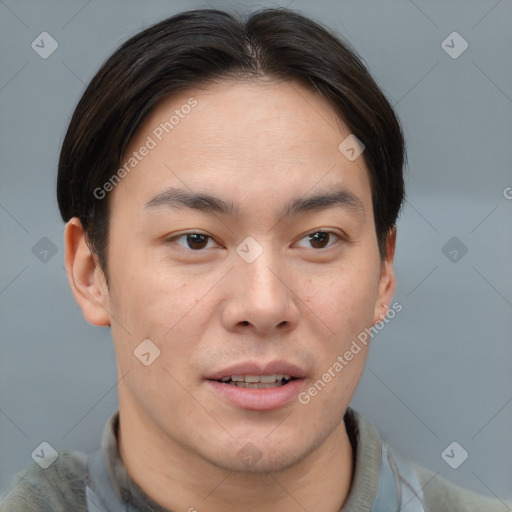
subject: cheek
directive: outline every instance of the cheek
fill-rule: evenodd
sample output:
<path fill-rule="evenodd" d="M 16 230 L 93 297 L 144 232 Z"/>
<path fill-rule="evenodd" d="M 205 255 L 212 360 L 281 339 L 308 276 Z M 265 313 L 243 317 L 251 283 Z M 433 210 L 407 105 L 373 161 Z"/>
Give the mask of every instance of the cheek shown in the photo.
<path fill-rule="evenodd" d="M 133 351 L 142 340 L 149 338 L 161 351 L 161 361 L 167 360 L 170 352 L 179 354 L 188 345 L 175 342 L 186 337 L 193 339 L 196 329 L 202 328 L 195 317 L 196 323 L 191 325 L 189 320 L 201 297 L 201 289 L 193 289 L 180 272 L 165 273 L 156 265 L 150 264 L 143 251 L 139 254 L 134 250 L 130 252 L 128 248 L 124 257 L 113 252 L 111 260 L 119 263 L 111 268 L 109 279 L 112 288 L 109 295 L 109 308 L 111 315 L 116 320 L 112 322 L 112 334 L 119 347 L 120 356 L 123 356 L 124 363 L 129 365 L 133 363 L 132 358 L 124 359 L 123 352 L 131 356 Z"/>
<path fill-rule="evenodd" d="M 141 248 L 142 244 L 132 240 L 128 241 L 120 236 L 112 241 L 110 259 L 111 263 L 110 276 L 113 287 L 111 291 L 112 305 L 120 314 L 130 314 L 132 319 L 140 320 L 145 318 L 154 320 L 173 313 L 186 299 L 186 281 L 180 272 L 169 272 L 161 262 L 157 262 L 152 254 L 153 250 Z M 170 326 L 173 319 L 171 316 L 167 321 Z"/>
<path fill-rule="evenodd" d="M 363 265 L 354 265 L 348 270 L 348 265 L 332 271 L 322 277 L 310 278 L 305 282 L 304 291 L 306 309 L 318 316 L 330 329 L 332 335 L 345 339 L 349 335 L 353 335 L 372 323 L 375 302 L 378 292 L 378 277 L 375 270 Z"/>

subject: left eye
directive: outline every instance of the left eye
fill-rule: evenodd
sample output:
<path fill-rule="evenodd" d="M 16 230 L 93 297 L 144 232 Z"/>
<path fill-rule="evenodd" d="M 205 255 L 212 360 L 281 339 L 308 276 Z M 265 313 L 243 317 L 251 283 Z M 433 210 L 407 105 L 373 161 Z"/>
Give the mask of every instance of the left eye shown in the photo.
<path fill-rule="evenodd" d="M 173 238 L 172 237 L 171 241 L 176 241 L 184 238 L 186 244 L 185 248 L 196 250 L 200 250 L 206 248 L 209 240 L 212 240 L 210 236 L 200 233 L 186 233 Z M 182 245 L 181 243 L 177 245 Z"/>
<path fill-rule="evenodd" d="M 323 249 L 333 244 L 328 245 L 328 243 L 331 239 L 333 235 L 338 239 L 341 239 L 340 235 L 334 232 L 330 231 L 319 231 L 308 234 L 300 240 L 307 240 L 308 243 L 312 244 L 312 247 L 316 249 Z"/>
<path fill-rule="evenodd" d="M 213 240 L 211 236 L 200 233 L 184 233 L 168 240 L 174 242 L 187 249 L 191 249 L 195 251 L 199 251 L 208 247 L 208 242 Z M 309 234 L 302 238 L 300 241 L 306 240 L 310 244 L 309 248 L 320 249 L 324 249 L 331 246 L 336 240 L 331 243 L 333 236 L 337 239 L 341 239 L 341 236 L 334 232 L 330 231 L 317 231 Z M 181 239 L 185 240 L 184 244 L 176 242 Z"/>

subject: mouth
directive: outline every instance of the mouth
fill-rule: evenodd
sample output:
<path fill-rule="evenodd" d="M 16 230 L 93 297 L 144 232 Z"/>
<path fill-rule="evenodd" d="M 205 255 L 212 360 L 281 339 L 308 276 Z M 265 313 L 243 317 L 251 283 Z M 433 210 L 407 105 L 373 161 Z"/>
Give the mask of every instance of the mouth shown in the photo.
<path fill-rule="evenodd" d="M 234 407 L 248 410 L 261 411 L 277 409 L 289 405 L 297 396 L 305 383 L 305 373 L 301 368 L 283 361 L 276 361 L 266 364 L 250 363 L 234 365 L 209 375 L 205 381 L 217 398 Z"/>

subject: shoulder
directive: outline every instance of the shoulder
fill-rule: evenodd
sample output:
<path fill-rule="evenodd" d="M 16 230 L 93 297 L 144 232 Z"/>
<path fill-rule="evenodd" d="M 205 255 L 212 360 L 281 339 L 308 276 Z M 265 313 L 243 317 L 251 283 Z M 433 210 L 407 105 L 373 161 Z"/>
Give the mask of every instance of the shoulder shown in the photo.
<path fill-rule="evenodd" d="M 84 453 L 76 451 L 62 451 L 51 465 L 45 469 L 35 463 L 17 475 L 11 490 L 5 498 L 0 507 L 1 512 L 18 512 L 22 510 L 26 512 L 63 512 L 71 510 L 78 512 L 86 512 L 85 489 L 85 481 L 87 474 L 87 457 Z"/>
<path fill-rule="evenodd" d="M 452 483 L 446 479 L 431 471 L 419 465 L 411 463 L 418 475 L 425 498 L 425 503 L 428 511 L 437 512 L 505 512 L 510 510 L 510 503 L 506 503 L 499 500 L 478 494 Z"/>

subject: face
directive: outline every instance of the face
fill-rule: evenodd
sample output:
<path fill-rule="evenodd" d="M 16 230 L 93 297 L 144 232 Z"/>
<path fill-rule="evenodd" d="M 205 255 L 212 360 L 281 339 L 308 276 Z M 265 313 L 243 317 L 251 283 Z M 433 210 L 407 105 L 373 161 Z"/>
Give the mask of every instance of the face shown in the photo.
<path fill-rule="evenodd" d="M 134 411 L 144 424 L 157 431 L 166 446 L 181 446 L 207 462 L 229 470 L 247 470 L 247 455 L 254 457 L 253 471 L 277 471 L 288 467 L 312 453 L 338 429 L 364 367 L 367 347 L 360 343 L 360 351 L 341 366 L 336 366 L 362 331 L 380 319 L 395 290 L 391 258 L 380 260 L 373 218 L 369 176 L 362 157 L 349 161 L 337 147 L 351 132 L 336 117 L 329 104 L 318 95 L 296 83 L 226 81 L 164 100 L 147 118 L 132 141 L 127 155 L 138 152 L 137 162 L 110 192 L 109 289 L 103 288 L 121 379 L 119 386 L 120 407 Z M 145 365 L 133 353 L 144 354 Z M 316 392 L 308 392 L 321 379 Z"/>

